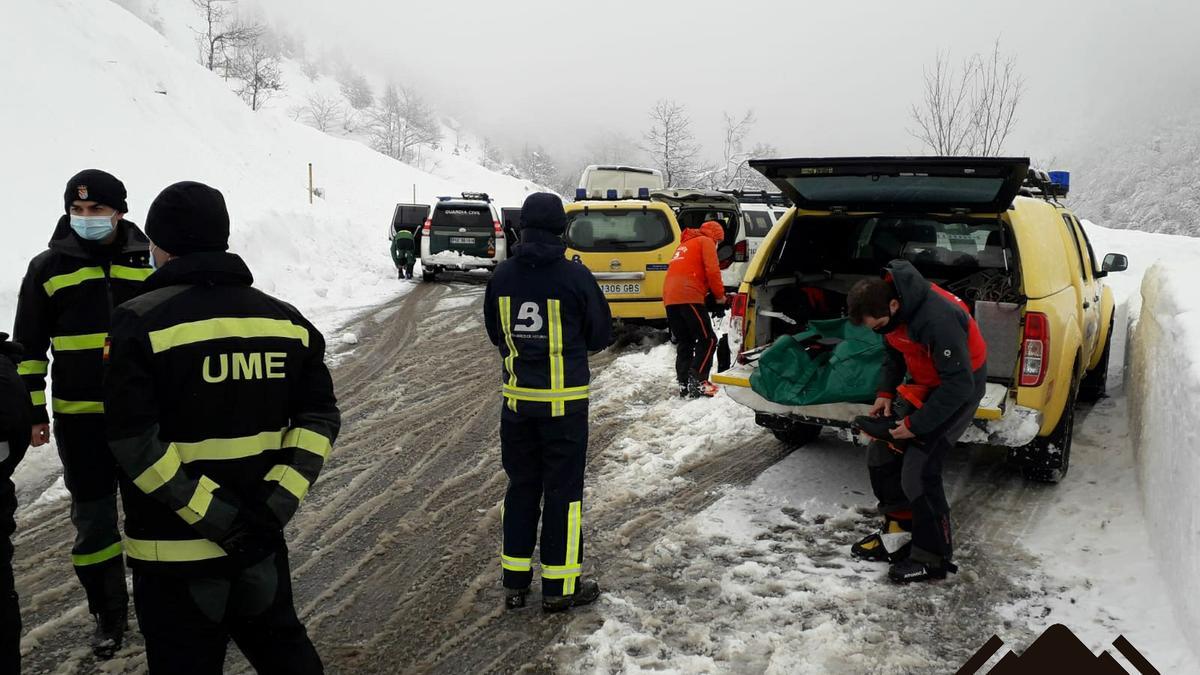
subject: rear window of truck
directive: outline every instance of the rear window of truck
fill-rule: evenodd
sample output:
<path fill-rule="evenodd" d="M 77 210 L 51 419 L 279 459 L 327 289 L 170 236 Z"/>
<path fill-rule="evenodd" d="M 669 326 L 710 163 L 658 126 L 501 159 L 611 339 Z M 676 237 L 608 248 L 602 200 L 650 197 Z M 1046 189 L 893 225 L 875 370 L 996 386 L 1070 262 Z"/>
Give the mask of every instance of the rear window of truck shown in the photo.
<path fill-rule="evenodd" d="M 584 252 L 607 251 L 651 251 L 665 246 L 673 241 L 674 235 L 667 219 L 661 212 L 636 210 L 623 211 L 615 210 L 595 210 L 586 212 L 568 213 L 568 222 L 564 238 L 570 248 Z"/>

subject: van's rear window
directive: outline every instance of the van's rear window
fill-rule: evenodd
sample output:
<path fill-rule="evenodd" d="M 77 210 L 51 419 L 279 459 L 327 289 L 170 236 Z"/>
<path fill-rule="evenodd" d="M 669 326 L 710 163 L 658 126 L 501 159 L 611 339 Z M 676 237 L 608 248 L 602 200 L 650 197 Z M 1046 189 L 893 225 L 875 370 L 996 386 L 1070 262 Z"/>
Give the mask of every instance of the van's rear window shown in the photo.
<path fill-rule="evenodd" d="M 667 219 L 661 212 L 649 210 L 594 210 L 586 212 L 578 211 L 568 214 L 568 222 L 564 239 L 570 248 L 581 251 L 647 251 L 660 248 L 672 242 L 674 235 Z"/>
<path fill-rule="evenodd" d="M 942 204 L 983 205 L 993 201 L 1004 184 L 1004 178 L 913 175 L 877 175 L 873 176 L 800 176 L 786 179 L 805 200 L 822 203 L 867 205 L 910 204 Z"/>
<path fill-rule="evenodd" d="M 491 211 L 485 207 L 448 205 L 439 206 L 431 223 L 432 227 L 440 228 L 445 227 L 493 230 L 493 223 Z"/>

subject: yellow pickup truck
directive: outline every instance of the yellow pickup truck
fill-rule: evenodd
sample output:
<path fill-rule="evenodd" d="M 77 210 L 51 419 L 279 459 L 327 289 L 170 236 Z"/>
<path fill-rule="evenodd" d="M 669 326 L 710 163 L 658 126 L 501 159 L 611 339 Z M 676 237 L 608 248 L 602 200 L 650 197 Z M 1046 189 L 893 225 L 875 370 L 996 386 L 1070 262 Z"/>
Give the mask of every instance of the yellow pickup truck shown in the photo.
<path fill-rule="evenodd" d="M 1058 482 L 1068 471 L 1076 401 L 1093 401 L 1104 395 L 1114 312 L 1113 294 L 1101 281 L 1109 272 L 1127 268 L 1126 256 L 1110 253 L 1099 267 L 1086 233 L 1073 213 L 1059 202 L 1067 193 L 1066 185 L 1030 168 L 1028 158 L 874 158 L 761 159 L 750 162 L 796 204 L 771 230 L 751 262 L 730 310 L 738 359 L 732 368 L 713 377 L 735 400 L 755 411 L 757 422 L 786 442 L 799 445 L 815 438 L 822 426 L 849 427 L 855 415 L 865 414 L 870 406 L 851 402 L 791 407 L 770 402 L 752 390 L 749 382 L 759 356 L 779 336 L 798 333 L 809 320 L 843 316 L 847 291 L 860 278 L 876 275 L 890 259 L 909 259 L 925 277 L 961 297 L 971 309 L 988 344 L 988 386 L 972 428 L 962 440 L 1011 448 L 1009 455 L 1032 481 Z"/>

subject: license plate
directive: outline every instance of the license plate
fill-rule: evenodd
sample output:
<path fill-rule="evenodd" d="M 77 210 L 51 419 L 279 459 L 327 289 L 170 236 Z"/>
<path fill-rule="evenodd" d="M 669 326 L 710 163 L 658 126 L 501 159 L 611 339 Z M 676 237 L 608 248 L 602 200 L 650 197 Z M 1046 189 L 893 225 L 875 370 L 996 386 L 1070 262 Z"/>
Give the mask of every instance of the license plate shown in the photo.
<path fill-rule="evenodd" d="M 641 287 L 640 283 L 600 283 L 600 288 L 605 295 L 635 295 L 641 293 Z"/>
<path fill-rule="evenodd" d="M 475 243 L 475 239 L 471 237 L 450 237 L 450 244 L 463 244 L 470 245 Z"/>

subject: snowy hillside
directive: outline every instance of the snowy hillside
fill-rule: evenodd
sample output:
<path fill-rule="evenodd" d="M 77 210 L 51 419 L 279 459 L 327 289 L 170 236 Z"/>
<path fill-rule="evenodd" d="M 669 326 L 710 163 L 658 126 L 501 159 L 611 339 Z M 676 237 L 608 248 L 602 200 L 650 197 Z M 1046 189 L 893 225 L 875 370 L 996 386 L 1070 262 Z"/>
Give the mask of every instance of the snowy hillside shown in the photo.
<path fill-rule="evenodd" d="M 358 143 L 336 139 L 293 121 L 280 110 L 251 111 L 223 82 L 137 17 L 110 0 L 43 0 L 20 2 L 20 20 L 0 22 L 0 61 L 26 65 L 0 70 L 0 89 L 11 96 L 0 110 L 0 145 L 11 160 L 0 167 L 0 183 L 10 197 L 0 261 L 6 273 L 0 281 L 0 329 L 9 330 L 21 276 L 29 259 L 43 248 L 61 211 L 64 181 L 81 168 L 98 167 L 111 171 L 128 185 L 132 221 L 140 222 L 155 194 L 169 183 L 186 179 L 205 181 L 224 191 L 233 219 L 233 249 L 246 257 L 262 288 L 295 303 L 328 330 L 352 311 L 397 291 L 384 237 L 394 203 L 412 199 L 414 188 L 420 201 L 466 190 L 485 190 L 503 203 L 518 204 L 533 185 L 486 170 L 463 159 L 435 176 L 377 154 Z M 325 197 L 309 205 L 306 174 L 309 161 Z"/>

